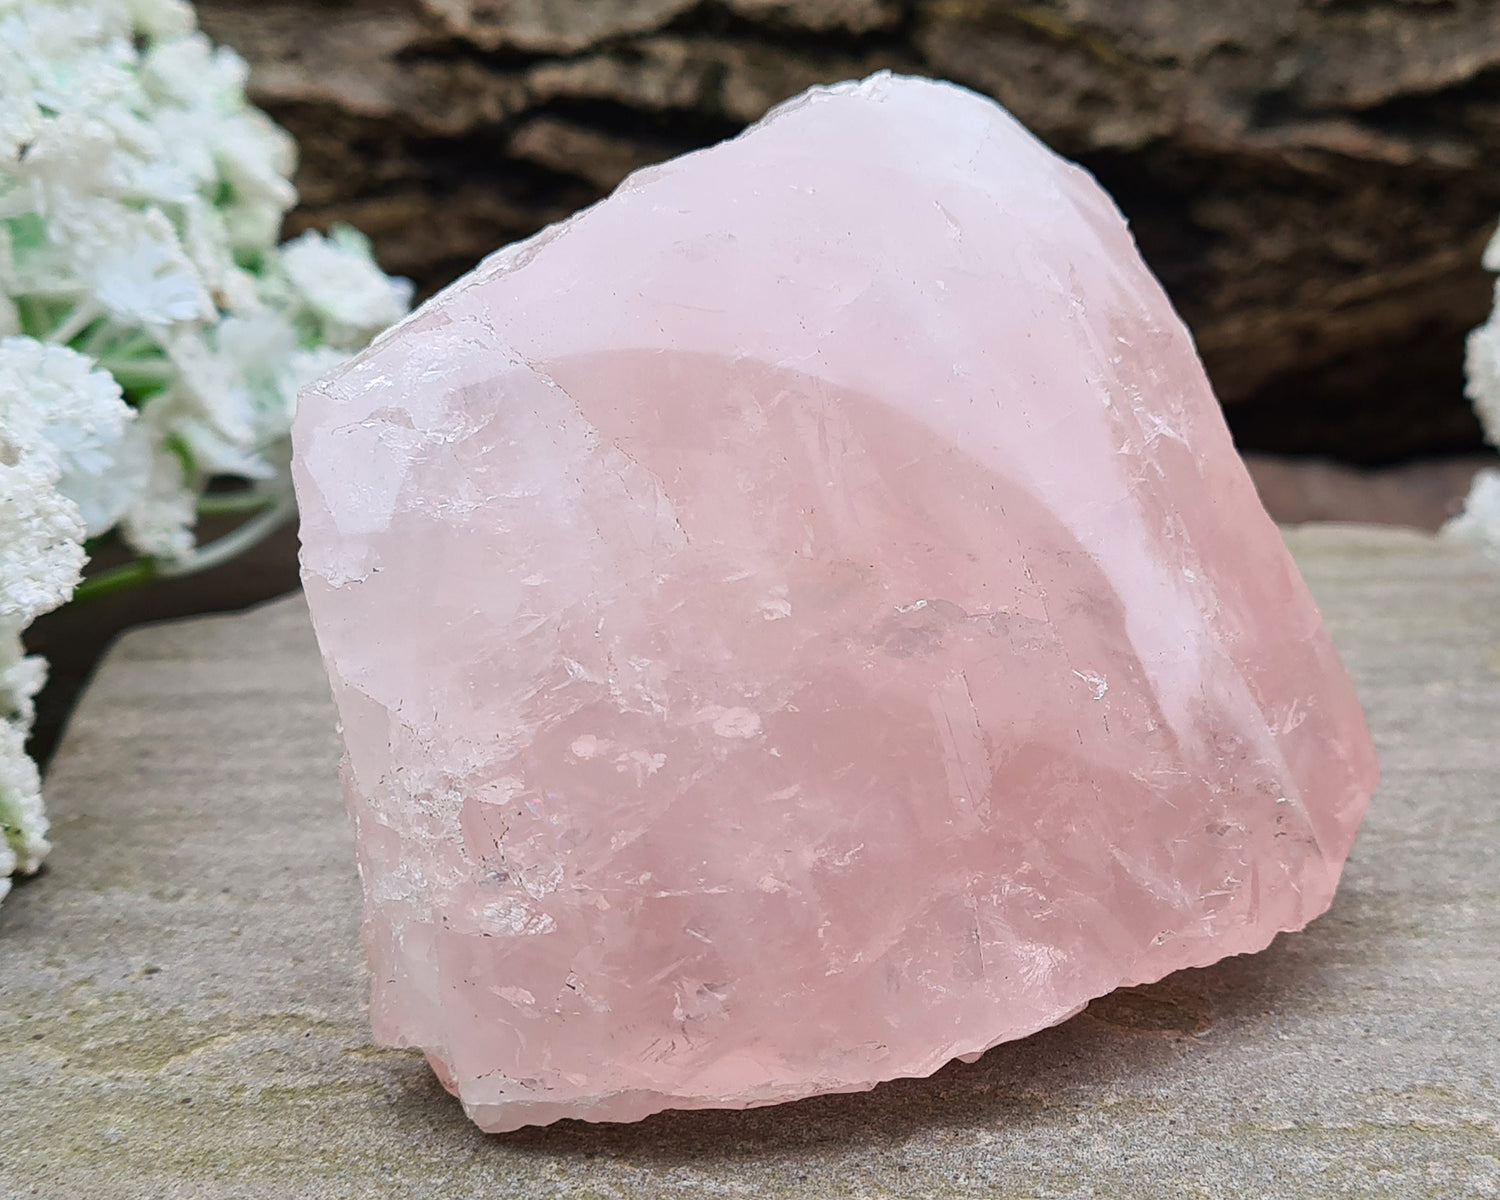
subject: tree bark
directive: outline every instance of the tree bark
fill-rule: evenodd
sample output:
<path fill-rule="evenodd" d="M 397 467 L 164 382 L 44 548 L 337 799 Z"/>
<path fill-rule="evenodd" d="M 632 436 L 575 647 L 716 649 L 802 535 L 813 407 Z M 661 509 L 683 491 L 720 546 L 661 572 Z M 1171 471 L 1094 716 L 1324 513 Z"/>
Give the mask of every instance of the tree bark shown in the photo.
<path fill-rule="evenodd" d="M 1500 208 L 1500 4 L 1493 0 L 1036 0 L 271 0 L 265 3 L 199 0 L 203 26 L 252 62 L 252 96 L 301 140 L 301 203 L 289 230 L 347 220 L 372 234 L 384 265 L 433 290 L 488 252 L 600 197 L 632 169 L 728 136 L 801 88 L 886 68 L 949 78 L 995 96 L 1048 143 L 1093 170 L 1130 218 L 1142 250 L 1189 322 L 1242 447 L 1377 462 L 1478 447 L 1480 430 L 1462 394 L 1462 337 L 1488 310 L 1491 282 L 1477 261 Z"/>

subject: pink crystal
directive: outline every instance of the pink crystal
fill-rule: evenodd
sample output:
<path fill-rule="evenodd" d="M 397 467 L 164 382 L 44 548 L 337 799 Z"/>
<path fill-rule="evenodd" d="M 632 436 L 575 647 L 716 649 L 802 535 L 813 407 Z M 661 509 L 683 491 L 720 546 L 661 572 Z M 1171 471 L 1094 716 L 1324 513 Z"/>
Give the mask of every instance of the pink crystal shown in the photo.
<path fill-rule="evenodd" d="M 1063 1020 L 1102 992 L 1261 947 L 1327 908 L 1377 772 L 1362 714 L 1312 601 L 1239 462 L 1191 342 L 1105 194 L 988 100 L 946 84 L 882 76 L 798 97 L 736 140 L 635 175 L 608 201 L 489 260 L 303 399 L 296 429 L 306 588 L 343 723 L 346 794 L 357 828 L 378 1041 L 420 1047 L 479 1126 L 496 1131 L 568 1117 L 628 1121 L 668 1107 L 746 1107 L 916 1075 Z"/>

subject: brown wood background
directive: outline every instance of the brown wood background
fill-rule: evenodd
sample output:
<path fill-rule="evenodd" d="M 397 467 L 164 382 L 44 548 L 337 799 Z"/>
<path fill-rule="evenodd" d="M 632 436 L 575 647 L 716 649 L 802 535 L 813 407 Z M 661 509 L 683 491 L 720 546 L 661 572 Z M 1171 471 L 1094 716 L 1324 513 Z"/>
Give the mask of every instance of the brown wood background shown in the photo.
<path fill-rule="evenodd" d="M 300 139 L 302 204 L 291 229 L 347 220 L 372 233 L 385 264 L 431 291 L 486 253 L 601 196 L 633 168 L 730 135 L 797 90 L 886 67 L 953 79 L 994 95 L 1055 148 L 1091 167 L 1131 219 L 1143 250 L 1191 324 L 1242 447 L 1378 463 L 1478 447 L 1479 430 L 1461 394 L 1462 336 L 1488 311 L 1490 283 L 1477 258 L 1500 210 L 1500 3 L 1489 0 L 616 0 L 200 0 L 202 25 L 252 62 L 252 96 Z"/>

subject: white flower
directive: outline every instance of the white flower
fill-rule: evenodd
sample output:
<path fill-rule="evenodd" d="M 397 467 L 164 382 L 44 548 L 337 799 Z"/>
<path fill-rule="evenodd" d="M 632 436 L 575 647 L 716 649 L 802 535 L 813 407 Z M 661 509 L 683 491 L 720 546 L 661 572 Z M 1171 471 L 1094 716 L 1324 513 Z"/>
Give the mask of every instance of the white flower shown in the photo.
<path fill-rule="evenodd" d="M 118 437 L 107 443 L 99 442 L 84 459 L 65 463 L 58 485 L 59 491 L 77 506 L 88 537 L 98 536 L 115 527 L 130 509 L 144 496 L 150 477 L 152 450 L 142 425 L 133 421 L 122 426 Z"/>
<path fill-rule="evenodd" d="M 1467 382 L 1466 393 L 1472 401 L 1486 438 L 1491 444 L 1500 447 L 1500 282 L 1497 282 L 1494 307 L 1486 323 L 1473 330 L 1468 339 L 1466 360 Z M 1445 536 L 1481 546 L 1500 560 L 1500 471 L 1482 470 L 1475 476 L 1462 513 L 1447 523 L 1443 530 Z M 1483 255 L 1482 263 L 1488 270 L 1500 272 L 1500 229 L 1496 230 Z"/>
<path fill-rule="evenodd" d="M 49 452 L 38 453 L 39 432 L 18 430 L 0 418 L 0 621 L 26 623 L 67 600 L 79 577 L 85 558 L 81 543 L 86 531 L 79 509 L 56 488 L 60 473 Z"/>
<path fill-rule="evenodd" d="M 117 320 L 128 325 L 167 325 L 213 318 L 216 309 L 168 219 L 160 210 L 152 209 L 142 213 L 122 209 L 106 227 L 103 223 L 73 243 L 81 257 L 89 255 L 78 267 L 80 277 L 88 280 L 96 300 Z"/>
<path fill-rule="evenodd" d="M 131 415 L 114 380 L 77 352 L 22 337 L 0 340 L 0 620 L 18 620 L 22 625 L 65 600 L 76 583 L 84 561 L 82 541 L 89 531 L 86 520 L 67 488 L 86 494 L 89 477 L 112 469 Z M 116 495 L 108 502 L 122 510 L 132 498 Z"/>
<path fill-rule="evenodd" d="M 85 560 L 83 540 L 116 529 L 127 545 L 172 573 L 207 565 L 250 544 L 240 531 L 200 551 L 194 538 L 200 495 L 216 475 L 256 481 L 248 500 L 266 505 L 248 530 L 268 530 L 290 510 L 288 434 L 298 387 L 405 313 L 410 287 L 382 276 L 358 234 L 310 235 L 287 249 L 291 270 L 276 248 L 283 214 L 295 203 L 293 141 L 245 98 L 246 63 L 200 34 L 185 0 L 0 0 L 0 828 L 0 896 L 12 870 L 33 870 L 47 847 L 37 773 L 23 749 L 44 664 L 22 654 L 20 635 L 32 619 L 70 597 Z"/>
<path fill-rule="evenodd" d="M 57 470 L 56 490 L 78 507 L 88 537 L 112 528 L 145 488 L 147 453 L 143 435 L 134 425 L 134 413 L 122 402 L 120 386 L 107 372 L 95 369 L 93 362 L 68 349 L 23 338 L 0 342 L 0 353 L 13 377 L 18 374 L 26 383 L 33 411 L 42 418 L 40 433 L 50 445 Z"/>
<path fill-rule="evenodd" d="M 255 435 L 247 383 L 235 369 L 235 364 L 217 352 L 213 331 L 195 327 L 185 327 L 170 331 L 165 347 L 177 377 L 168 394 L 174 401 L 174 409 L 184 417 L 198 417 L 212 425 L 225 437 L 250 447 Z"/>
<path fill-rule="evenodd" d="M 0 711 L 8 715 L 0 720 L 0 898 L 8 891 L 10 874 L 35 872 L 50 847 L 46 839 L 48 825 L 43 810 L 39 776 L 35 766 L 25 752 L 25 742 L 34 714 L 32 699 L 46 678 L 45 664 L 40 658 L 24 656 L 17 623 L 0 622 Z"/>
<path fill-rule="evenodd" d="M 360 345 L 405 314 L 412 298 L 410 282 L 385 276 L 373 261 L 368 240 L 350 228 L 338 227 L 328 239 L 310 230 L 281 249 L 281 263 L 292 285 L 326 326 L 330 345 Z"/>
<path fill-rule="evenodd" d="M 254 278 L 235 264 L 222 214 L 213 208 L 202 204 L 190 206 L 184 213 L 182 247 L 190 262 L 219 307 L 233 311 L 254 305 L 256 297 Z"/>
<path fill-rule="evenodd" d="M 21 149 L 33 141 L 41 128 L 43 119 L 40 107 L 29 90 L 17 87 L 18 82 L 16 56 L 0 41 L 0 67 L 4 72 L 0 77 L 0 161 L 11 162 L 16 160 Z M 4 33 L 4 27 L 0 24 L 0 38 Z"/>
<path fill-rule="evenodd" d="M 190 554 L 194 546 L 193 527 L 196 521 L 197 493 L 190 480 L 174 439 L 175 423 L 172 403 L 167 397 L 147 403 L 140 413 L 140 423 L 146 432 L 150 455 L 145 488 L 123 517 L 120 527 L 128 543 L 140 553 L 169 562 L 180 562 Z"/>
<path fill-rule="evenodd" d="M 1476 473 L 1462 513 L 1448 522 L 1441 531 L 1444 537 L 1480 547 L 1496 558 L 1500 558 L 1500 470 L 1486 469 Z"/>
<path fill-rule="evenodd" d="M 1500 226 L 1497 227 L 1481 256 L 1481 265 L 1487 270 L 1493 273 L 1500 273 Z"/>
<path fill-rule="evenodd" d="M 48 825 L 44 812 L 37 769 L 25 752 L 26 734 L 20 723 L 0 721 L 0 899 L 9 891 L 11 874 L 36 872 L 50 847 L 47 839 Z M 18 645 L 20 639 L 11 635 Z"/>
<path fill-rule="evenodd" d="M 252 480 L 264 480 L 274 478 L 277 472 L 258 449 L 250 450 L 234 439 L 227 438 L 209 423 L 195 418 L 185 418 L 176 424 L 175 431 L 188 450 L 197 469 L 209 475 L 230 476 Z"/>
<path fill-rule="evenodd" d="M 190 158 L 199 176 L 223 182 L 229 195 L 223 211 L 223 224 L 231 244 L 238 248 L 264 248 L 274 242 L 283 215 L 297 200 L 289 177 L 295 165 L 295 148 L 289 136 L 261 113 L 246 104 L 243 91 L 248 71 L 242 59 L 227 47 L 214 48 L 201 34 L 194 34 L 158 43 L 148 51 L 141 63 L 141 84 L 160 108 L 155 121 L 167 133 L 179 157 Z"/>
<path fill-rule="evenodd" d="M 85 559 L 82 542 L 87 532 L 86 519 L 67 487 L 83 490 L 100 474 L 114 476 L 115 458 L 132 418 L 113 379 L 75 351 L 20 336 L 0 339 L 0 896 L 8 889 L 12 872 L 35 872 L 48 848 L 38 774 L 24 749 L 34 712 L 31 700 L 44 679 L 44 664 L 23 654 L 20 634 L 33 618 L 67 600 L 77 582 Z"/>
<path fill-rule="evenodd" d="M 195 542 L 192 530 L 196 520 L 197 492 L 188 485 L 180 460 L 169 450 L 153 447 L 146 490 L 139 500 L 127 511 L 120 525 L 130 545 L 141 553 L 170 563 L 185 560 L 192 552 Z"/>
<path fill-rule="evenodd" d="M 291 359 L 291 374 L 294 381 L 294 390 L 291 398 L 293 406 L 289 416 L 294 415 L 296 394 L 310 384 L 329 374 L 348 359 L 348 354 L 329 346 L 322 346 L 296 352 Z"/>
<path fill-rule="evenodd" d="M 244 106 L 244 89 L 248 76 L 248 68 L 242 59 L 229 47 L 215 48 L 207 37 L 196 31 L 181 36 L 155 42 L 140 61 L 140 79 L 148 94 L 159 102 L 174 104 L 182 108 L 199 108 L 222 112 L 234 111 Z"/>
<path fill-rule="evenodd" d="M 163 38 L 190 32 L 195 26 L 195 19 L 191 5 L 184 0 L 126 0 L 125 8 L 136 30 L 155 38 Z"/>
<path fill-rule="evenodd" d="M 1487 322 L 1472 331 L 1467 342 L 1467 382 L 1466 393 L 1473 403 L 1486 437 L 1491 444 L 1500 446 L 1500 289 L 1497 289 L 1497 305 Z"/>

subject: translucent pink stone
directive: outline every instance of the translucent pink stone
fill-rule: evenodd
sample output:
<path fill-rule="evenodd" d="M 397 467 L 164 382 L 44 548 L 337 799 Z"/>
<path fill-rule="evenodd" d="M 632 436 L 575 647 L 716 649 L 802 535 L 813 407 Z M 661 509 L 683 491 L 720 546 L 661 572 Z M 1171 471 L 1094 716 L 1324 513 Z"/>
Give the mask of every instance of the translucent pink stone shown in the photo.
<path fill-rule="evenodd" d="M 343 723 L 346 794 L 357 828 L 378 1041 L 420 1047 L 478 1124 L 491 1131 L 560 1119 L 629 1120 L 669 1107 L 746 1107 L 921 1074 L 1062 1020 L 1102 992 L 1261 947 L 1326 909 L 1377 773 L 1361 710 L 1309 596 L 1237 457 L 1190 340 L 1105 194 L 988 100 L 945 84 L 883 76 L 798 97 L 736 140 L 635 175 L 604 203 L 489 260 L 303 399 L 296 429 L 306 588 Z"/>

